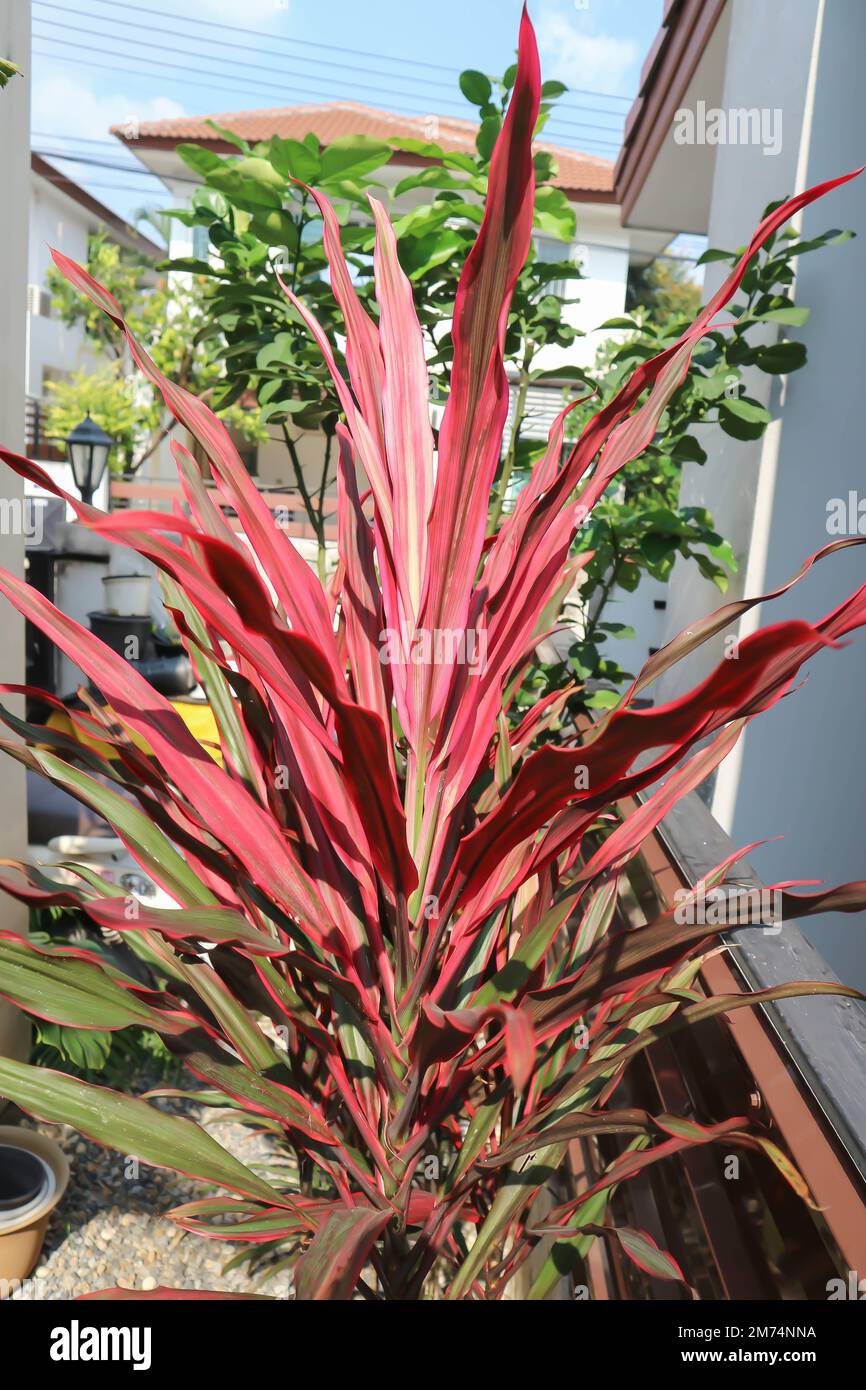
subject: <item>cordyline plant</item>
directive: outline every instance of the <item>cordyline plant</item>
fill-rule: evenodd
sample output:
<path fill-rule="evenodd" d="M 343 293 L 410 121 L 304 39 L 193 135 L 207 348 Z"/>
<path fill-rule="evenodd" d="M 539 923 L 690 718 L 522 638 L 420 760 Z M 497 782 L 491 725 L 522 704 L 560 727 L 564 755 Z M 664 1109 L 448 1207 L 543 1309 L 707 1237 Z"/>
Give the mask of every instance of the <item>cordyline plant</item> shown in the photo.
<path fill-rule="evenodd" d="M 513 96 L 493 157 L 484 221 L 462 277 L 455 313 L 452 387 L 435 450 L 422 338 L 389 223 L 375 199 L 378 323 L 358 305 L 329 202 L 318 193 L 334 290 L 345 322 L 348 381 L 335 376 L 340 402 L 339 567 L 327 592 L 276 526 L 219 421 L 200 402 L 162 377 L 126 327 L 120 306 L 74 262 L 56 254 L 57 265 L 125 331 L 133 355 L 208 456 L 222 501 L 235 510 L 247 544 L 229 527 L 184 447 L 174 443 L 187 511 L 107 515 L 71 499 L 82 524 L 154 561 L 220 726 L 219 756 L 198 746 L 172 708 L 131 666 L 11 574 L 0 577 L 7 598 L 78 663 L 106 699 L 69 714 L 86 743 L 3 713 L 21 739 L 5 742 L 9 752 L 100 812 L 178 907 L 158 911 L 79 868 L 75 886 L 59 886 L 22 863 L 1 884 L 30 903 L 77 905 L 98 924 L 124 933 L 163 983 L 148 990 L 85 949 L 34 947 L 6 934 L 0 942 L 0 991 L 31 1014 L 75 1027 L 155 1029 L 205 1087 L 199 1098 L 228 1106 L 286 1154 L 262 1177 L 188 1119 L 50 1070 L 0 1059 L 0 1093 L 44 1120 L 68 1122 L 97 1141 L 225 1189 L 170 1213 L 181 1227 L 292 1261 L 298 1298 L 498 1298 L 539 1238 L 533 1200 L 578 1136 L 626 1135 L 627 1147 L 590 1189 L 546 1214 L 558 1244 L 529 1291 L 540 1298 L 556 1284 L 561 1260 L 603 1232 L 655 1275 L 684 1276 L 642 1231 L 609 1225 L 611 1190 L 660 1159 L 712 1140 L 762 1148 L 802 1193 L 806 1187 L 779 1149 L 742 1117 L 696 1121 L 617 1106 L 622 1069 L 658 1036 L 747 1004 L 820 991 L 854 995 L 843 986 L 808 982 L 706 1000 L 692 987 L 717 930 L 670 912 L 631 930 L 615 915 L 625 867 L 666 812 L 730 752 L 746 723 L 788 694 L 803 662 L 866 621 L 866 585 L 819 622 L 787 621 L 754 633 L 699 686 L 673 703 L 635 710 L 635 693 L 751 605 L 731 604 L 655 654 L 620 704 L 570 746 L 531 749 L 557 701 L 541 703 L 513 730 L 502 712 L 561 592 L 574 533 L 612 478 L 647 446 L 700 338 L 739 284 L 754 253 L 783 221 L 843 179 L 806 191 L 767 217 L 729 278 L 681 340 L 642 364 L 560 461 L 564 415 L 554 424 L 547 453 L 494 537 L 484 537 L 508 402 L 501 352 L 511 290 L 529 247 L 533 200 L 531 143 L 541 91 L 533 29 L 524 16 Z M 866 905 L 863 883 L 784 899 L 788 916 Z M 4 452 L 16 472 L 64 496 L 34 463 Z M 629 815 L 616 811 L 623 797 L 660 783 Z M 325 353 L 328 341 L 301 302 L 292 300 Z M 361 468 L 370 487 L 371 521 L 357 480 Z M 721 884 L 736 853 L 704 881 Z"/>

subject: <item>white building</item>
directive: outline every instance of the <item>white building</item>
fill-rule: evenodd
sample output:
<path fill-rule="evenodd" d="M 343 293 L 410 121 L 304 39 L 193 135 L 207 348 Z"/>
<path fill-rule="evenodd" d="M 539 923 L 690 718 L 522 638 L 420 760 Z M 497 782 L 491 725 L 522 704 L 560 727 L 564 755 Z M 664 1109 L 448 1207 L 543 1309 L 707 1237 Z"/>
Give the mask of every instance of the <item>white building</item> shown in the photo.
<path fill-rule="evenodd" d="M 616 171 L 615 186 L 625 226 L 707 234 L 710 246 L 733 249 L 746 243 L 768 203 L 863 165 L 866 109 L 862 69 L 866 46 L 866 7 L 861 0 L 680 0 L 666 5 L 666 19 L 647 62 Z M 796 572 L 804 559 L 830 541 L 827 512 L 835 499 L 866 496 L 860 417 L 866 349 L 866 178 L 860 178 L 808 207 L 796 224 L 806 239 L 830 228 L 855 229 L 857 240 L 804 256 L 796 263 L 795 299 L 812 310 L 806 328 L 786 335 L 804 338 L 810 359 L 803 369 L 785 378 L 750 372 L 748 393 L 767 405 L 774 418 L 761 441 L 743 444 L 716 431 L 704 441 L 709 462 L 685 468 L 682 501 L 707 506 L 737 551 L 740 567 L 727 598 L 770 592 Z M 812 663 L 806 686 L 753 723 L 717 777 L 711 809 L 738 845 L 781 833 L 784 840 L 760 852 L 763 878 L 819 877 L 830 883 L 863 878 L 866 787 L 860 774 L 864 758 L 863 690 L 866 685 L 866 640 L 858 632 L 845 650 L 824 653 Z M 827 559 L 786 597 L 745 616 L 738 635 L 792 616 L 816 620 L 863 582 L 866 554 L 857 547 Z M 820 917 L 807 930 L 839 975 L 854 985 L 866 986 L 866 966 L 852 917 Z M 666 639 L 719 606 L 719 592 L 679 561 L 670 582 Z M 657 698 L 673 698 L 705 676 L 722 654 L 722 636 L 666 674 Z M 694 112 L 696 132 L 707 112 L 722 111 L 737 142 L 680 144 L 673 136 L 678 112 Z M 726 267 L 707 267 L 706 298 L 719 286 Z M 855 504 L 849 529 L 858 529 Z"/>
<path fill-rule="evenodd" d="M 30 153 L 30 225 L 27 276 L 27 339 L 25 391 L 27 399 L 27 442 L 29 455 L 38 461 L 57 461 L 61 456 L 44 435 L 40 412 L 47 382 L 65 379 L 78 369 L 95 369 L 101 365 L 98 353 L 86 337 L 82 325 L 67 326 L 53 314 L 47 280 L 53 247 L 86 266 L 91 238 L 101 231 L 123 248 L 151 260 L 162 257 L 165 250 L 133 228 L 40 155 Z M 68 488 L 71 477 L 58 478 Z"/>

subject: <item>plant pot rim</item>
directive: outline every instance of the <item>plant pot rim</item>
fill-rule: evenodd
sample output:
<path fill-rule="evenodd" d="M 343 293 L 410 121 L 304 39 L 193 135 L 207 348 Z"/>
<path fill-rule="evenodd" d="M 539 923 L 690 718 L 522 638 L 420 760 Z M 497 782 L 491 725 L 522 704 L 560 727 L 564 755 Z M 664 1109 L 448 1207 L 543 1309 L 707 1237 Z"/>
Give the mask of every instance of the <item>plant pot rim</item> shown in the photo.
<path fill-rule="evenodd" d="M 52 1171 L 54 1179 L 53 1187 L 38 1204 L 25 1208 L 19 1218 L 0 1228 L 0 1239 L 36 1224 L 51 1213 L 63 1197 L 69 1181 L 70 1173 L 68 1160 L 58 1144 L 46 1135 L 15 1125 L 0 1125 L 0 1144 L 22 1148 L 42 1159 Z"/>

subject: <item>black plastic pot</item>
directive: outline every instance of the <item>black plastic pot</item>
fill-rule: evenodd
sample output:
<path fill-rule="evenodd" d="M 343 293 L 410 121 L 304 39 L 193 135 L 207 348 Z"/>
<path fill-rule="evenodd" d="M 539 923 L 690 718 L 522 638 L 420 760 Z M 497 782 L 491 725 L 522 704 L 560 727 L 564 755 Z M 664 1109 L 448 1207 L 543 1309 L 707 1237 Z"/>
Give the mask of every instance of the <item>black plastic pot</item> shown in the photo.
<path fill-rule="evenodd" d="M 160 693 L 169 697 L 186 695 L 192 690 L 196 683 L 190 660 L 184 651 L 180 654 L 163 658 L 155 657 L 131 663 L 146 680 Z"/>
<path fill-rule="evenodd" d="M 119 655 L 130 658 L 129 639 L 134 637 L 139 658 L 146 658 L 151 650 L 151 635 L 152 623 L 150 617 L 146 616 L 121 615 L 98 611 L 87 614 L 91 630 L 97 637 Z"/>
<path fill-rule="evenodd" d="M 24 1149 L 0 1144 L 0 1213 L 23 1207 L 34 1200 L 46 1184 L 46 1166 L 37 1156 Z"/>

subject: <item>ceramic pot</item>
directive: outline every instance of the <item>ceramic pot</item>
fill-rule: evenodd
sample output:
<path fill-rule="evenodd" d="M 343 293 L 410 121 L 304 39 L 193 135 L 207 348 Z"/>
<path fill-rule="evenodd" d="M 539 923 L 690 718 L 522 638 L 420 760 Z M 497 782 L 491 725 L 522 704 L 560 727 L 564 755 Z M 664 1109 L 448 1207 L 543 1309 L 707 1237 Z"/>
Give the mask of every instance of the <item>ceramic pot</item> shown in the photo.
<path fill-rule="evenodd" d="M 4 1126 L 0 1127 L 0 1297 L 26 1279 L 38 1262 L 50 1215 L 62 1198 L 69 1180 L 68 1161 L 59 1146 L 47 1136 L 16 1126 Z"/>

